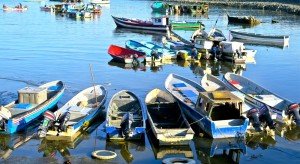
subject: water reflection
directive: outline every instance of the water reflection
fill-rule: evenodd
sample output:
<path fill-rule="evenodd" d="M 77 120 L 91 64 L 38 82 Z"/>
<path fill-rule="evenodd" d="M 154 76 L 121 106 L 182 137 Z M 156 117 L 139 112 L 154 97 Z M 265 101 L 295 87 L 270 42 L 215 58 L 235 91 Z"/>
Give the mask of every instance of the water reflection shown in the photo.
<path fill-rule="evenodd" d="M 246 69 L 246 64 L 237 64 L 230 62 L 219 61 L 207 60 L 200 60 L 200 62 L 199 62 L 179 61 L 178 64 L 179 66 L 188 67 L 192 70 L 195 75 L 203 76 L 206 73 L 211 74 L 217 76 L 219 76 L 228 72 L 232 72 L 239 75 L 242 75 L 243 71 L 247 70 Z"/>
<path fill-rule="evenodd" d="M 275 146 L 276 142 L 275 137 L 273 135 L 269 135 L 265 133 L 261 132 L 262 133 L 254 134 L 248 134 L 247 132 L 246 138 L 247 146 L 252 149 L 255 150 L 259 148 L 263 149 L 261 150 L 269 149 L 267 148 Z"/>
<path fill-rule="evenodd" d="M 233 138 L 223 139 L 214 139 L 198 138 L 194 138 L 194 140 L 196 151 L 197 156 L 198 154 L 198 159 L 203 163 L 239 163 L 240 158 L 241 154 L 245 154 L 246 152 L 246 148 L 245 141 L 240 139 Z"/>
<path fill-rule="evenodd" d="M 39 124 L 40 124 L 40 120 L 37 120 L 32 123 L 32 124 L 22 131 L 16 134 L 0 134 L 0 156 L 2 159 L 6 159 L 9 158 L 13 151 L 26 143 L 30 140 L 35 138 L 36 139 L 37 137 L 35 131 L 36 131 Z"/>
<path fill-rule="evenodd" d="M 115 36 L 126 35 L 126 33 L 133 33 L 143 35 L 152 35 L 152 37 L 151 41 L 161 43 L 162 38 L 166 36 L 166 33 L 165 32 L 155 31 L 144 30 L 134 29 L 130 29 L 126 28 L 116 27 L 113 32 Z"/>
<path fill-rule="evenodd" d="M 146 71 L 146 67 L 144 63 L 139 63 L 138 65 L 127 63 L 126 64 L 124 63 L 115 62 L 112 60 L 108 62 L 108 65 L 113 66 L 114 66 L 127 70 L 142 71 Z"/>
<path fill-rule="evenodd" d="M 295 126 L 289 125 L 291 126 L 280 126 L 277 128 L 276 129 L 276 134 L 287 140 L 292 141 L 299 141 L 300 139 L 300 127 L 296 126 Z"/>
<path fill-rule="evenodd" d="M 122 158 L 128 163 L 130 163 L 134 161 L 134 157 L 133 154 L 136 154 L 135 151 L 142 152 L 140 151 L 145 151 L 145 140 L 137 142 L 129 141 L 120 142 L 114 141 L 106 141 L 106 150 L 109 150 L 115 152 L 120 152 L 117 154 L 121 154 Z"/>
<path fill-rule="evenodd" d="M 49 157 L 54 158 L 58 156 L 59 154 L 63 157 L 64 161 L 69 162 L 71 157 L 71 153 L 70 153 L 69 149 L 76 149 L 77 146 L 84 140 L 88 140 L 90 139 L 90 135 L 100 124 L 100 123 L 105 119 L 100 116 L 98 116 L 94 119 L 98 121 L 96 121 L 92 122 L 90 127 L 84 131 L 79 131 L 75 134 L 73 134 L 77 136 L 75 138 L 73 141 L 63 140 L 63 141 L 53 137 L 47 138 L 47 137 L 43 139 L 42 140 L 38 148 L 38 152 L 43 152 L 43 157 Z"/>

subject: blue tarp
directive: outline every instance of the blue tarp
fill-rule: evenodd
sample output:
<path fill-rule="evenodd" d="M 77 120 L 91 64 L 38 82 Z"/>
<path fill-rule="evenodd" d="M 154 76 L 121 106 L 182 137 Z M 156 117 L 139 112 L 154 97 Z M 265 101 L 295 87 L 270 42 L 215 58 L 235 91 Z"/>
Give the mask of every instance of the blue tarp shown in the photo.
<path fill-rule="evenodd" d="M 18 103 L 20 104 L 16 104 L 14 107 L 14 108 L 23 109 L 29 109 L 32 105 L 33 104 L 25 103 Z"/>
<path fill-rule="evenodd" d="M 190 98 L 195 97 L 197 98 L 199 96 L 191 90 L 182 90 L 179 92 L 181 92 L 183 96 Z"/>
<path fill-rule="evenodd" d="M 177 88 L 182 87 L 186 87 L 186 84 L 184 83 L 174 83 L 173 86 Z"/>

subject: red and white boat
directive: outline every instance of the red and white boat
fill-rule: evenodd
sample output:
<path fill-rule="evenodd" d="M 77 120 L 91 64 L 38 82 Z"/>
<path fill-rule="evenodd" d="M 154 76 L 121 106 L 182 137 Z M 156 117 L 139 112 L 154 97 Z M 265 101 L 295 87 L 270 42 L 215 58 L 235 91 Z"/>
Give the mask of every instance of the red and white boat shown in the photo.
<path fill-rule="evenodd" d="M 133 19 L 123 18 L 112 16 L 117 26 L 120 27 L 135 29 L 147 30 L 156 31 L 160 31 L 167 32 L 169 29 L 169 18 L 165 16 L 163 17 L 154 17 L 150 20 L 146 21 L 137 19 Z"/>
<path fill-rule="evenodd" d="M 8 7 L 10 6 L 3 5 L 3 11 L 24 11 L 28 10 L 28 7 L 26 6 L 18 5 L 14 7 Z"/>
<path fill-rule="evenodd" d="M 125 63 L 132 63 L 135 61 L 133 60 L 144 61 L 145 59 L 145 54 L 141 52 L 125 48 L 115 45 L 110 45 L 109 49 L 108 50 L 108 54 L 110 54 L 112 56 L 113 60 L 118 62 Z"/>

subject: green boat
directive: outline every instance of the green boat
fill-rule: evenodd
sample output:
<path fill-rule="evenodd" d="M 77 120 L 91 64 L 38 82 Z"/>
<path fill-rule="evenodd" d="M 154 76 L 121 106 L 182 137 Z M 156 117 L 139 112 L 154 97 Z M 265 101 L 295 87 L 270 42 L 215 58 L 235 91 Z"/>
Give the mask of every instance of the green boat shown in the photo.
<path fill-rule="evenodd" d="M 165 3 L 161 2 L 154 2 L 151 6 L 152 10 L 155 12 L 165 12 L 167 8 L 167 5 Z"/>
<path fill-rule="evenodd" d="M 203 22 L 197 21 L 172 21 L 171 24 L 172 29 L 176 29 L 178 30 L 182 29 L 186 30 L 190 29 L 192 30 L 200 28 L 203 29 L 205 28 L 204 24 L 201 23 Z"/>

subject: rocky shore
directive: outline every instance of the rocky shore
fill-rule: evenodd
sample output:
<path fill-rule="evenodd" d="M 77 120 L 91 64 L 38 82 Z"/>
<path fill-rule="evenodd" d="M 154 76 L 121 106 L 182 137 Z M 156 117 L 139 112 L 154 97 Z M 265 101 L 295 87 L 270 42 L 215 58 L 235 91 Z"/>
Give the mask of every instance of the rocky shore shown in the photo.
<path fill-rule="evenodd" d="M 247 8 L 260 9 L 277 11 L 281 11 L 292 14 L 299 15 L 300 15 L 300 4 L 299 0 L 290 0 L 287 2 L 286 2 L 283 0 L 271 1 L 273 2 L 261 1 L 257 0 L 257 1 L 234 0 L 213 0 L 209 1 L 197 0 L 166 0 L 164 1 L 173 2 L 192 3 L 206 3 L 210 5 L 211 6 L 219 6 L 238 7 Z"/>

